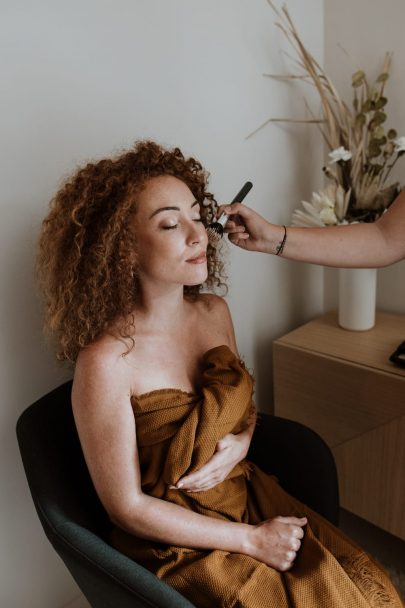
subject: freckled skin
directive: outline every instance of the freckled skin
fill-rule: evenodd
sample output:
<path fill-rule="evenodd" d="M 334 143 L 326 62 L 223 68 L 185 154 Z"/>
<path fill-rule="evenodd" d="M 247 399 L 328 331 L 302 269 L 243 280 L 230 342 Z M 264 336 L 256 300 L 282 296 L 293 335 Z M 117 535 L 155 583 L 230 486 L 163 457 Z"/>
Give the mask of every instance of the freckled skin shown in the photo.
<path fill-rule="evenodd" d="M 142 493 L 137 447 L 135 422 L 131 402 L 131 396 L 162 387 L 174 387 L 189 391 L 199 386 L 200 361 L 203 353 L 215 346 L 226 345 L 238 355 L 229 308 L 223 299 L 206 293 L 194 299 L 184 297 L 184 286 L 204 283 L 207 276 L 207 265 L 204 255 L 208 243 L 206 231 L 199 219 L 199 209 L 189 188 L 179 179 L 168 175 L 152 178 L 137 198 L 133 226 L 137 240 L 140 299 L 135 311 L 135 347 L 123 358 L 123 342 L 108 333 L 80 352 L 76 365 L 72 396 L 73 411 L 86 461 L 97 492 L 112 522 L 136 536 L 178 546 L 206 549 L 216 549 L 249 555 L 281 571 L 291 568 L 304 535 L 305 518 L 279 517 L 254 525 L 231 522 L 205 516 Z M 254 417 L 247 421 L 246 428 L 236 435 L 228 434 L 219 441 L 214 455 L 200 470 L 179 480 L 183 491 L 200 491 L 214 487 L 246 456 L 254 428 Z"/>
<path fill-rule="evenodd" d="M 315 228 L 287 227 L 287 239 L 281 256 L 289 259 L 334 267 L 371 268 L 387 266 L 405 258 L 405 187 L 385 213 L 375 223 L 361 223 L 344 226 L 331 226 Z M 248 206 L 237 203 L 230 207 L 222 205 L 218 211 L 218 218 L 224 211 L 232 215 L 225 228 L 232 243 L 246 250 L 274 254 L 284 235 L 284 228 L 270 223 Z"/>
<path fill-rule="evenodd" d="M 139 262 L 141 269 L 141 280 L 147 282 L 160 282 L 164 284 L 194 285 L 203 283 L 207 277 L 207 263 L 191 264 L 186 261 L 206 251 L 208 240 L 206 230 L 200 219 L 199 204 L 195 202 L 195 198 L 186 184 L 177 178 L 170 176 L 162 176 L 151 179 L 139 196 L 137 202 L 137 210 L 134 220 L 134 226 L 137 236 L 139 252 Z M 177 207 L 178 209 L 163 210 L 166 207 Z M 158 209 L 162 210 L 151 217 Z"/>

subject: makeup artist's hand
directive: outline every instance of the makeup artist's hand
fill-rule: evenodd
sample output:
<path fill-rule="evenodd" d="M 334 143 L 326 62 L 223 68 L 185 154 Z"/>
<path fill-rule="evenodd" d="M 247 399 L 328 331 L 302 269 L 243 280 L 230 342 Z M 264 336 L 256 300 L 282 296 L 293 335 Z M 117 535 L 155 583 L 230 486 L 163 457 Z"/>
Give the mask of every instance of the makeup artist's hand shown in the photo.
<path fill-rule="evenodd" d="M 231 205 L 223 205 L 219 207 L 217 215 L 219 217 L 224 212 L 231 216 L 230 217 L 224 229 L 232 243 L 246 250 L 269 253 L 275 253 L 275 248 L 277 244 L 283 237 L 283 227 L 272 225 L 259 214 L 244 204 L 239 203 L 235 203 Z"/>
<path fill-rule="evenodd" d="M 215 453 L 206 464 L 197 471 L 183 477 L 178 482 L 174 487 L 186 491 L 195 492 L 204 491 L 212 488 L 224 480 L 234 467 L 247 456 L 252 434 L 248 429 L 237 434 L 227 434 L 217 443 Z"/>

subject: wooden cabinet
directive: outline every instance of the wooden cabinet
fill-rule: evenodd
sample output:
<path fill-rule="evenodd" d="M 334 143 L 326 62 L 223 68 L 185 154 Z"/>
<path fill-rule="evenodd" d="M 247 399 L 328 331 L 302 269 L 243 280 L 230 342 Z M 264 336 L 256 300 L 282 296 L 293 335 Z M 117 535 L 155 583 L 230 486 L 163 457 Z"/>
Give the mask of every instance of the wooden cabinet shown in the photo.
<path fill-rule="evenodd" d="M 341 503 L 342 507 L 405 540 L 405 370 L 389 362 L 388 357 L 405 337 L 405 315 L 377 313 L 375 328 L 364 332 L 347 331 L 338 326 L 336 313 L 327 313 L 274 341 L 274 401 L 276 414 L 305 424 L 318 432 L 332 449 L 338 469 Z"/>

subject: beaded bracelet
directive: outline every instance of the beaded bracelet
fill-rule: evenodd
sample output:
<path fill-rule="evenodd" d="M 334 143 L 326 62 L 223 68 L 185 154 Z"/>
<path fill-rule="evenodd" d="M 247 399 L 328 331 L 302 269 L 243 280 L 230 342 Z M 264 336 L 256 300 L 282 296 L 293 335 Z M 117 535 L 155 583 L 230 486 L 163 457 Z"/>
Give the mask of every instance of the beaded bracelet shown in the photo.
<path fill-rule="evenodd" d="M 282 240 L 276 247 L 276 254 L 277 256 L 282 254 L 287 238 L 287 230 L 285 225 L 283 225 L 284 231 L 284 235 Z"/>

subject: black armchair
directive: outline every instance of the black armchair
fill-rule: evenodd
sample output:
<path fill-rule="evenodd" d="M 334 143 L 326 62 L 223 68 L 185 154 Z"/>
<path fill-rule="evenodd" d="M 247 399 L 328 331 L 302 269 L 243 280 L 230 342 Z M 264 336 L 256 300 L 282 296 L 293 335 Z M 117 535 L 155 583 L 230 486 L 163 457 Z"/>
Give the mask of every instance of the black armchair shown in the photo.
<path fill-rule="evenodd" d="M 67 382 L 38 400 L 22 413 L 17 423 L 17 437 L 28 482 L 38 515 L 47 537 L 64 562 L 93 608 L 193 608 L 193 604 L 140 565 L 118 552 L 104 540 L 110 523 L 93 487 L 82 453 L 73 418 L 70 400 L 71 382 Z M 286 490 L 336 524 L 338 515 L 338 495 L 336 469 L 330 450 L 319 436 L 304 426 L 287 420 L 262 414 L 253 439 L 249 457 L 263 469 L 276 475 Z"/>

